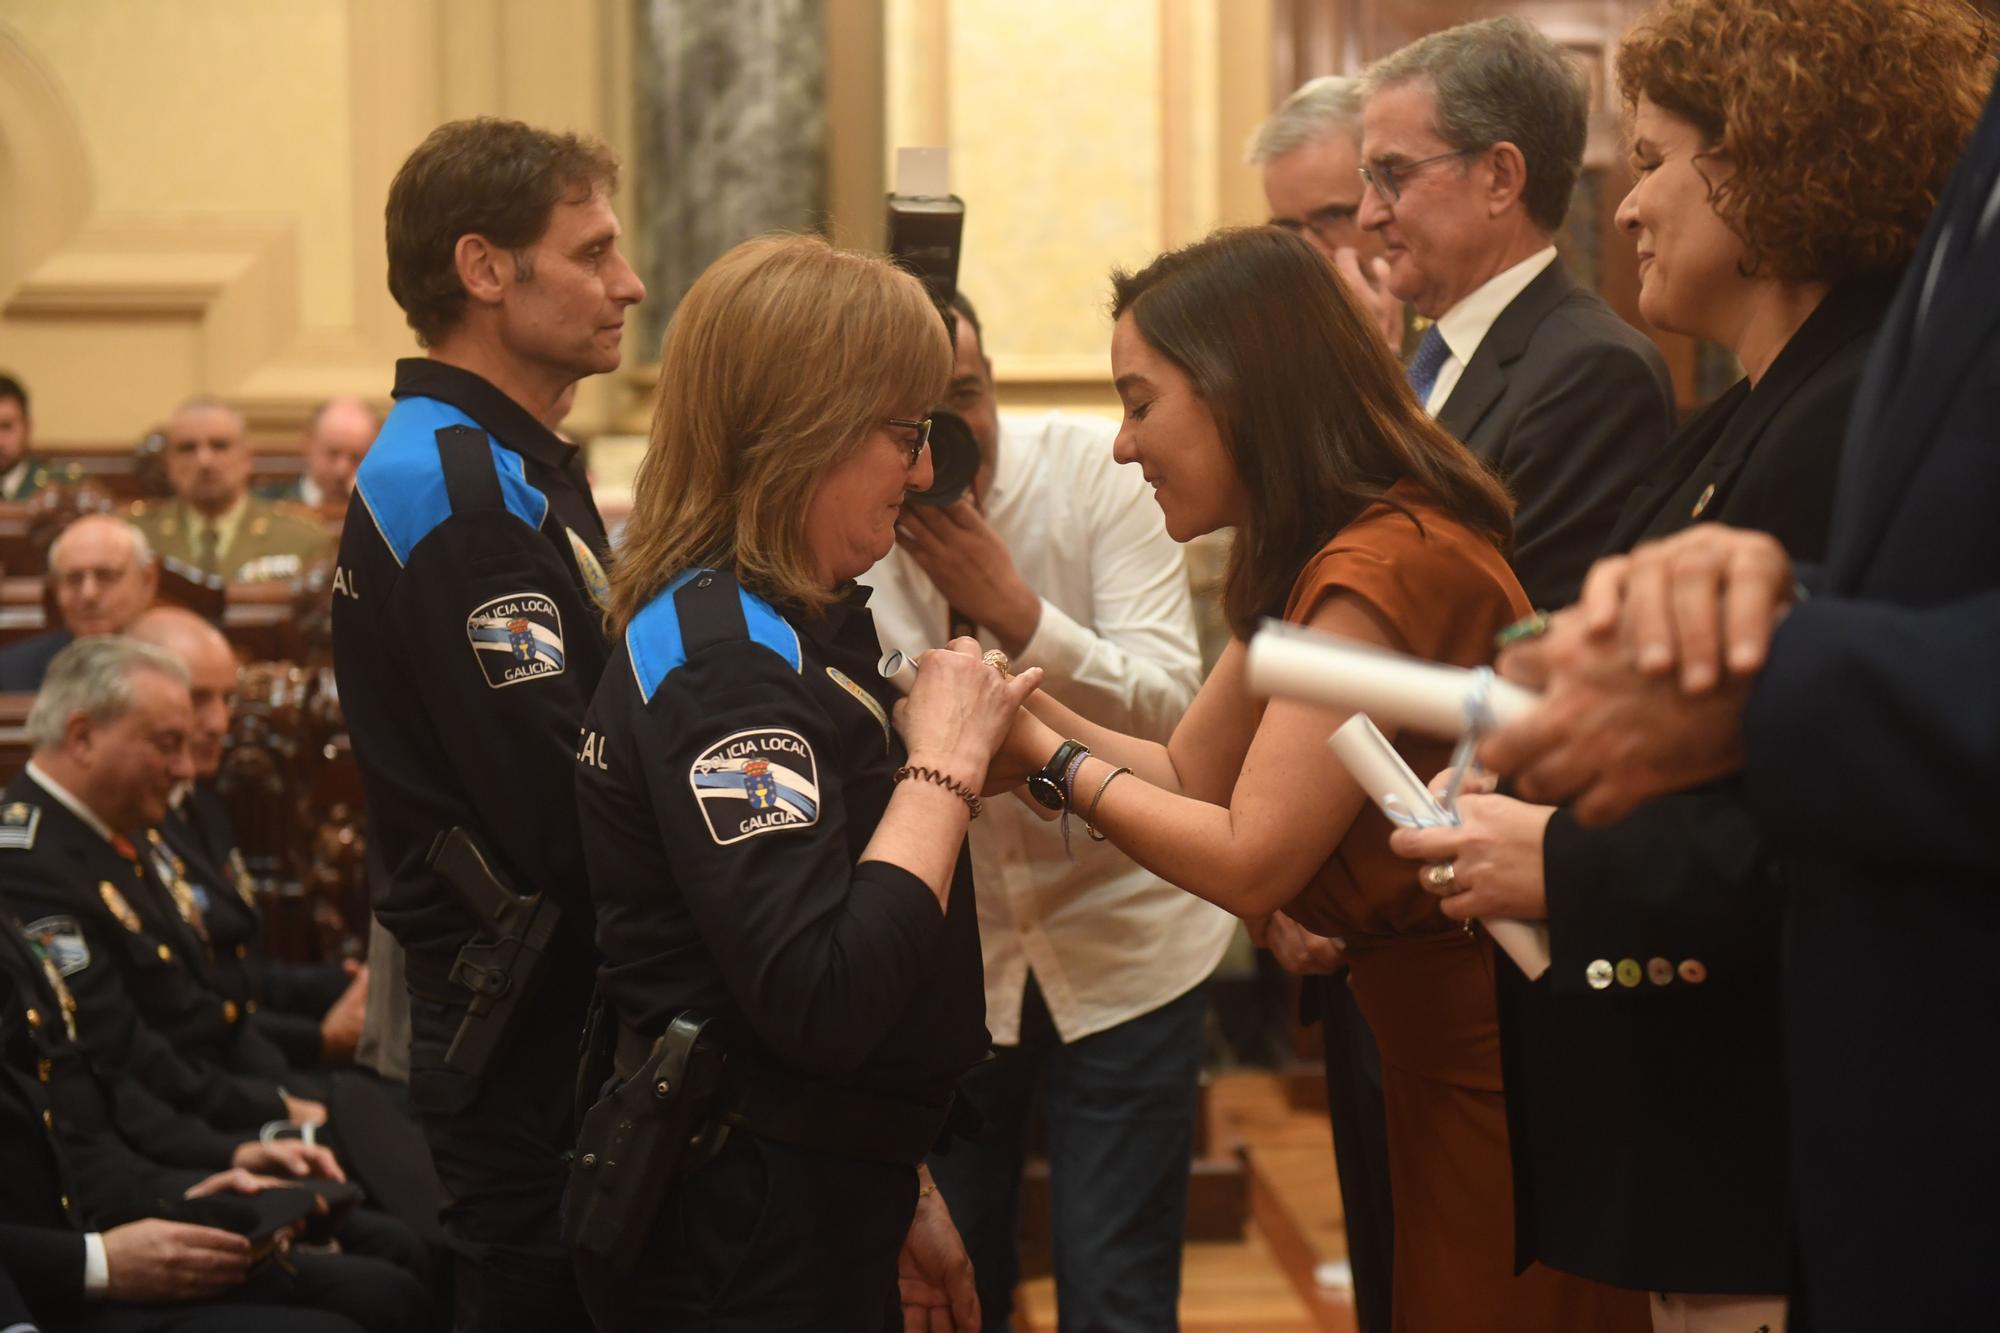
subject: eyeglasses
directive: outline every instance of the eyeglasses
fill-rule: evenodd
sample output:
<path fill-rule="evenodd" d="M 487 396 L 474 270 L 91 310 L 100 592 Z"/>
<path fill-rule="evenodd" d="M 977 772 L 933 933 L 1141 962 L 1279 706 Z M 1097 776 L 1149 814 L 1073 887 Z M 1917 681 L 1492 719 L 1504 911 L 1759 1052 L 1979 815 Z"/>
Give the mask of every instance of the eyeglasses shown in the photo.
<path fill-rule="evenodd" d="M 898 440 L 898 444 L 906 453 L 906 469 L 914 469 L 929 441 L 932 427 L 932 419 L 927 417 L 920 420 L 889 418 L 885 422 L 890 426 L 916 431 L 914 440 Z"/>
<path fill-rule="evenodd" d="M 1359 174 L 1366 187 L 1374 187 L 1385 203 L 1392 206 L 1400 200 L 1404 185 L 1412 173 L 1423 167 L 1479 151 L 1475 149 L 1459 149 L 1404 164 L 1381 162 L 1359 168 Z"/>
<path fill-rule="evenodd" d="M 1350 204 L 1336 203 L 1326 205 L 1307 214 L 1303 219 L 1274 217 L 1269 220 L 1270 225 L 1301 235 L 1309 231 L 1323 241 L 1330 243 L 1336 238 L 1329 234 L 1354 221 L 1359 209 L 1359 202 Z"/>

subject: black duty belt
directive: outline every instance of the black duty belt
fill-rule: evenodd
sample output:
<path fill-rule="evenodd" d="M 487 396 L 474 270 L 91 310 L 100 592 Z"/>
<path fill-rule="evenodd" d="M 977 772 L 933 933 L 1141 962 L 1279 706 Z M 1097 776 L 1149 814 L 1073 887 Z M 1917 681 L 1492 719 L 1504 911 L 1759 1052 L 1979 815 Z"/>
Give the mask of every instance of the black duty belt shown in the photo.
<path fill-rule="evenodd" d="M 923 1161 L 937 1144 L 953 1114 L 953 1105 L 932 1106 L 831 1085 L 779 1070 L 737 1054 L 728 1055 L 715 1103 L 715 1120 L 768 1139 L 804 1149 L 865 1160 L 914 1166 Z M 648 1061 L 655 1039 L 620 1025 L 615 1066 L 622 1079 Z"/>

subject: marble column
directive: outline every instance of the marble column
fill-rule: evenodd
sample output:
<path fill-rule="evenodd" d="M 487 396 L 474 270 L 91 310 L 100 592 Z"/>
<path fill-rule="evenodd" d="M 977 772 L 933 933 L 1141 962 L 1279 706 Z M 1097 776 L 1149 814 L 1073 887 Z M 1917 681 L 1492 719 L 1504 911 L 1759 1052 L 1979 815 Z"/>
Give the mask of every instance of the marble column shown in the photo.
<path fill-rule="evenodd" d="M 704 267 L 738 242 L 772 230 L 823 229 L 827 204 L 824 0 L 635 0 L 636 160 L 629 165 L 636 186 L 638 255 L 649 295 L 640 312 L 654 351 L 675 305 Z"/>

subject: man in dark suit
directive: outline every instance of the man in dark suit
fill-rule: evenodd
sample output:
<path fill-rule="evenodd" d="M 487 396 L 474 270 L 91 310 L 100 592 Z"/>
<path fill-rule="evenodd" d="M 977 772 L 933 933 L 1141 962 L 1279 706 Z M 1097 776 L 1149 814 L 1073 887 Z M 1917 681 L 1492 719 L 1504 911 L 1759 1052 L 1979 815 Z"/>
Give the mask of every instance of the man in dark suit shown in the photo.
<path fill-rule="evenodd" d="M 1886 318 L 1855 401 L 1826 563 L 1801 597 L 1795 570 L 1771 537 L 1706 524 L 1593 569 L 1582 605 L 1502 661 L 1506 672 L 1545 690 L 1543 707 L 1488 742 L 1482 756 L 1536 799 L 1575 796 L 1581 820 L 1613 820 L 1654 795 L 1734 775 L 1759 827 L 1784 855 L 1790 891 L 1783 968 L 1794 1152 L 1792 1329 L 1980 1328 L 1993 1320 L 1989 1266 L 2000 1239 L 1992 1198 L 2000 1186 L 2000 1017 L 1988 976 L 2000 942 L 2000 721 L 2000 573 L 1992 558 L 1993 513 L 2000 510 L 2000 307 L 1990 298 L 2000 278 L 2000 99 L 1992 101 Z"/>
<path fill-rule="evenodd" d="M 1676 419 L 1671 381 L 1657 348 L 1570 276 L 1554 248 L 1580 168 L 1589 118 L 1585 91 L 1564 51 L 1519 18 L 1499 18 L 1447 29 L 1402 48 L 1366 72 L 1359 224 L 1382 238 L 1389 266 L 1387 288 L 1432 323 L 1419 344 L 1408 371 L 1418 397 L 1439 421 L 1505 478 L 1516 498 L 1514 569 L 1533 604 L 1557 608 L 1574 599 L 1589 561 L 1600 553 L 1628 491 L 1658 463 Z"/>
<path fill-rule="evenodd" d="M 128 636 L 172 653 L 189 671 L 193 724 L 187 743 L 195 780 L 177 791 L 157 831 L 164 848 L 177 859 L 208 935 L 207 944 L 224 992 L 246 1006 L 250 1024 L 275 1043 L 292 1065 L 301 1069 L 350 1063 L 359 1037 L 368 984 L 364 967 L 354 963 L 282 961 L 270 958 L 263 944 L 262 915 L 227 812 L 214 786 L 232 719 L 239 667 L 229 643 L 212 624 L 184 608 L 161 605 L 145 612 L 128 627 Z"/>
<path fill-rule="evenodd" d="M 32 692 L 38 690 L 51 659 L 78 636 L 119 632 L 153 602 L 158 570 L 150 545 L 136 528 L 115 516 L 86 513 L 56 536 L 49 550 L 49 572 L 61 625 L 0 650 L 0 692 Z"/>

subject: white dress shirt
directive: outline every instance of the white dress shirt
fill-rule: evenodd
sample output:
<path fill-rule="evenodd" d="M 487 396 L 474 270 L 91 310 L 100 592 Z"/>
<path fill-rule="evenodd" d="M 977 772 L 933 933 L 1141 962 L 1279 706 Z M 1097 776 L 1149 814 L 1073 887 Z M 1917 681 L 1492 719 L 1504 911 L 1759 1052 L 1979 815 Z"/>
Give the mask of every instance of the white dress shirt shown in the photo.
<path fill-rule="evenodd" d="M 1486 334 L 1504 311 L 1558 256 L 1552 245 L 1494 276 L 1461 300 L 1435 322 L 1450 353 L 1442 365 L 1424 407 L 1434 417 L 1442 409 Z"/>
<path fill-rule="evenodd" d="M 984 515 L 1007 545 L 1023 578 L 1041 597 L 1040 624 L 1012 665 L 1045 668 L 1045 690 L 1095 723 L 1146 739 L 1165 741 L 1193 698 L 1201 673 L 1184 561 L 1136 467 L 1120 467 L 1111 456 L 1116 427 L 1101 419 L 1053 414 L 1024 418 L 1003 416 L 995 473 L 982 498 Z M 1140 869 L 1109 842 L 1093 842 L 1071 816 L 1072 863 L 1065 858 L 1057 823 L 1039 819 L 1010 796 L 989 801 L 970 834 L 985 970 L 989 1027 L 997 1045 L 1017 1045 L 1022 997 L 1031 968 L 1060 1037 L 1067 1043 L 1157 1009 L 1202 982 L 1220 961 L 1234 930 L 1234 917 Z M 914 652 L 943 644 L 950 614 L 947 601 L 909 555 L 898 549 L 861 579 L 875 589 L 870 604 L 884 648 Z"/>

